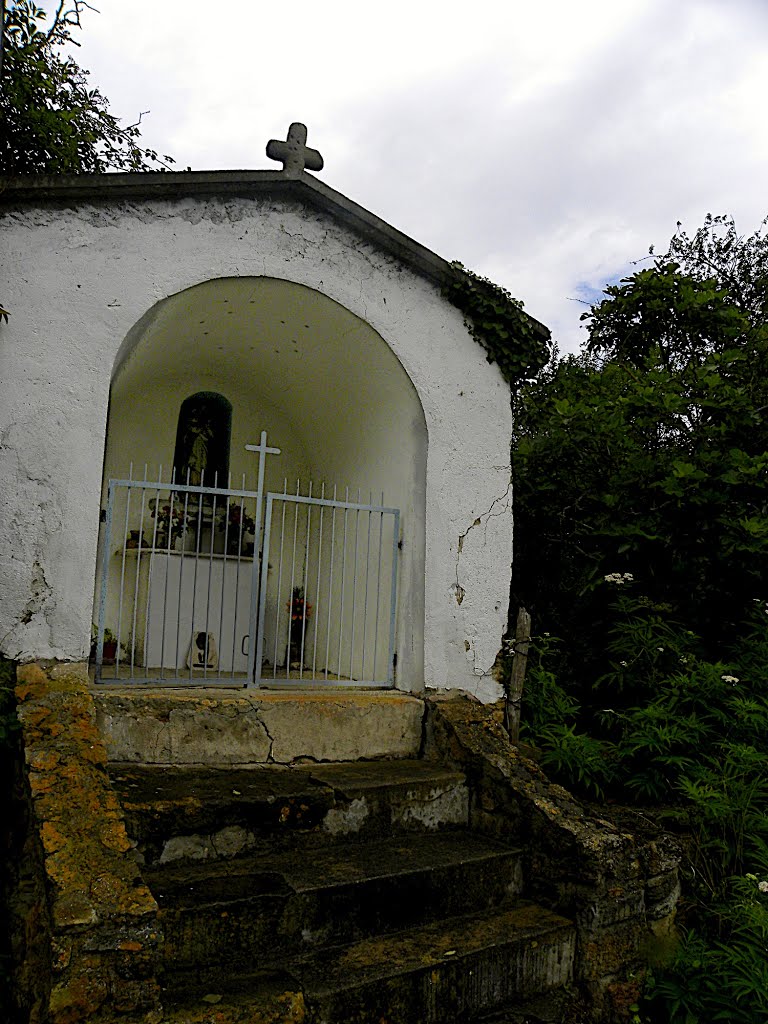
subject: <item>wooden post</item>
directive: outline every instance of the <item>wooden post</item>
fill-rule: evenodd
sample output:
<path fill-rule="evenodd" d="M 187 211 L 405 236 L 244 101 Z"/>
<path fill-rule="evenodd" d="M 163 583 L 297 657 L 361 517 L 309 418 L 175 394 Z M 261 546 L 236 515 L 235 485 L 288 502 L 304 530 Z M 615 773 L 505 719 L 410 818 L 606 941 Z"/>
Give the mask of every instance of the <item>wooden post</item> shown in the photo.
<path fill-rule="evenodd" d="M 521 703 L 529 646 L 531 637 L 531 617 L 525 608 L 520 607 L 518 612 L 513 649 L 512 667 L 506 699 L 505 715 L 507 729 L 511 742 L 517 743 L 519 739 Z"/>

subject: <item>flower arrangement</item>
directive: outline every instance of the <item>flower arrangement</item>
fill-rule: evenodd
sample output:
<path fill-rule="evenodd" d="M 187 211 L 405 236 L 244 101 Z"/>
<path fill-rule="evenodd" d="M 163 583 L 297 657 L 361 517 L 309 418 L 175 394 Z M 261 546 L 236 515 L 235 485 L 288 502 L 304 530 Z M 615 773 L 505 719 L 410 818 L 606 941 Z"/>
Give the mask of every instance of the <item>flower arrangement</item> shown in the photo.
<path fill-rule="evenodd" d="M 157 526 L 157 535 L 170 536 L 171 542 L 183 535 L 189 522 L 189 515 L 185 511 L 183 503 L 170 501 L 161 505 L 153 500 L 150 504 L 150 513 L 152 518 L 156 520 Z"/>
<path fill-rule="evenodd" d="M 228 529 L 231 534 L 233 532 L 239 535 L 242 527 L 242 534 L 251 534 L 255 533 L 255 521 L 247 512 L 243 506 L 232 503 L 228 507 L 223 507 L 219 512 L 221 526 Z"/>

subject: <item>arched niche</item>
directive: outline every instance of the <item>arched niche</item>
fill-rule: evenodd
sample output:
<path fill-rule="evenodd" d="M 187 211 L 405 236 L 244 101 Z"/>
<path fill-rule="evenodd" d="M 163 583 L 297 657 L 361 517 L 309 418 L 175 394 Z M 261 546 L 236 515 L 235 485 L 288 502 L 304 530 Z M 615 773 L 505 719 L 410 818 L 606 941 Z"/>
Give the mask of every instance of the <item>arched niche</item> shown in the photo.
<path fill-rule="evenodd" d="M 222 394 L 211 391 L 199 391 L 185 398 L 179 409 L 173 463 L 173 472 L 177 481 L 196 485 L 225 486 L 229 475 L 232 405 Z"/>
<path fill-rule="evenodd" d="M 212 279 L 168 297 L 149 309 L 127 336 L 117 356 L 112 382 L 104 463 L 104 489 L 109 478 L 124 478 L 132 465 L 134 475 L 165 473 L 186 458 L 179 446 L 180 410 L 184 401 L 197 394 L 222 395 L 232 408 L 229 464 L 233 485 L 254 479 L 255 460 L 245 447 L 267 430 L 269 444 L 282 450 L 267 461 L 266 489 L 276 491 L 312 484 L 313 492 L 385 503 L 401 509 L 403 540 L 398 583 L 397 624 L 397 685 L 408 690 L 423 686 L 424 634 L 424 584 L 427 432 L 421 401 L 410 378 L 386 341 L 364 320 L 319 291 L 284 280 L 260 277 Z"/>

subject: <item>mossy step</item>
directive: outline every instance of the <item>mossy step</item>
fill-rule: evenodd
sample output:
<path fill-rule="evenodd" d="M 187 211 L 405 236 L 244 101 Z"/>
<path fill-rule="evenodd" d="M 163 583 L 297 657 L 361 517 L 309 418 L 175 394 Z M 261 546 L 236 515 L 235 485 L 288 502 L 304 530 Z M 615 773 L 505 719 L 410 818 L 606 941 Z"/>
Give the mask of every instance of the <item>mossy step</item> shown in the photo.
<path fill-rule="evenodd" d="M 486 1012 L 472 1018 L 471 1024 L 575 1024 L 586 1020 L 579 1008 L 575 1004 L 579 1002 L 574 990 L 562 988 L 533 998 L 517 1004 Z"/>
<path fill-rule="evenodd" d="M 565 985 L 571 978 L 576 933 L 570 921 L 532 904 L 520 903 L 505 909 L 485 911 L 434 923 L 393 936 L 377 936 L 338 950 L 321 950 L 299 967 L 298 976 L 307 1002 L 318 1020 L 351 1024 L 385 1019 L 390 1024 L 406 1024 L 415 1020 L 423 1024 L 443 1024 L 513 1000 L 520 1000 Z"/>
<path fill-rule="evenodd" d="M 127 832 L 137 844 L 139 854 L 147 864 L 177 860 L 206 860 L 237 855 L 246 851 L 265 852 L 291 845 L 297 833 L 315 833 L 319 844 L 353 835 L 370 836 L 432 829 L 467 823 L 468 797 L 463 775 L 430 761 L 406 760 L 238 769 L 201 767 L 164 767 L 128 764 L 110 764 L 111 780 L 124 808 Z"/>
<path fill-rule="evenodd" d="M 248 975 L 246 984 L 231 984 L 223 994 L 220 987 L 214 986 L 208 992 L 199 989 L 184 995 L 177 994 L 164 1000 L 165 1012 L 162 1017 L 162 1024 L 309 1024 L 303 993 L 297 988 L 293 979 L 275 972 L 259 972 Z"/>
<path fill-rule="evenodd" d="M 565 986 L 571 979 L 576 934 L 570 921 L 534 905 L 520 902 L 508 907 L 461 916 L 395 934 L 366 939 L 348 946 L 328 947 L 283 965 L 283 991 L 293 993 L 294 1005 L 302 999 L 303 1024 L 406 1024 L 460 1024 L 483 1012 Z M 230 1018 L 227 1014 L 250 999 L 255 1022 L 269 1005 L 263 991 L 263 976 L 242 973 L 216 990 L 222 1023 L 248 1018 Z M 181 974 L 173 984 L 185 1006 L 194 1005 L 211 986 L 193 993 L 189 976 Z M 172 1015 L 174 1023 L 184 1018 Z M 173 1001 L 173 988 L 167 995 Z"/>
<path fill-rule="evenodd" d="M 304 848 L 266 857 L 249 857 L 223 863 L 167 866 L 145 871 L 145 878 L 160 906 L 166 960 L 177 964 L 220 965 L 216 971 L 235 969 L 280 949 L 299 952 L 313 945 L 349 942 L 366 936 L 399 930 L 430 920 L 499 905 L 522 890 L 522 872 L 520 852 L 474 833 L 461 832 L 421 834 L 316 849 Z"/>

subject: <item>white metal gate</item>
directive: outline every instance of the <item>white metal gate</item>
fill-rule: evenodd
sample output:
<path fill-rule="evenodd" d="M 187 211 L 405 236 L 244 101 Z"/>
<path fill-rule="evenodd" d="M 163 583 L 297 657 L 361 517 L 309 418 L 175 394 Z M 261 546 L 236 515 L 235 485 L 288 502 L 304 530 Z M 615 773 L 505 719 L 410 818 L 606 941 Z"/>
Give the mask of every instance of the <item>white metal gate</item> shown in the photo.
<path fill-rule="evenodd" d="M 319 497 L 303 496 L 298 493 L 268 493 L 267 498 L 263 552 L 267 571 L 262 573 L 255 661 L 261 682 L 271 685 L 291 685 L 291 679 L 331 682 L 337 685 L 394 685 L 396 589 L 400 523 L 399 509 L 378 504 L 350 501 L 346 490 L 344 500 L 326 499 L 324 489 Z M 278 671 L 282 656 L 285 678 Z"/>
<path fill-rule="evenodd" d="M 368 500 L 328 497 L 323 486 L 315 498 L 311 488 L 264 494 L 265 455 L 280 453 L 267 447 L 265 432 L 259 445 L 247 447 L 260 455 L 256 487 L 223 485 L 186 482 L 158 479 L 110 479 L 100 567 L 99 601 L 94 650 L 97 683 L 115 683 L 300 686 L 310 683 L 339 686 L 390 686 L 394 685 L 396 592 L 400 533 L 400 510 Z"/>

